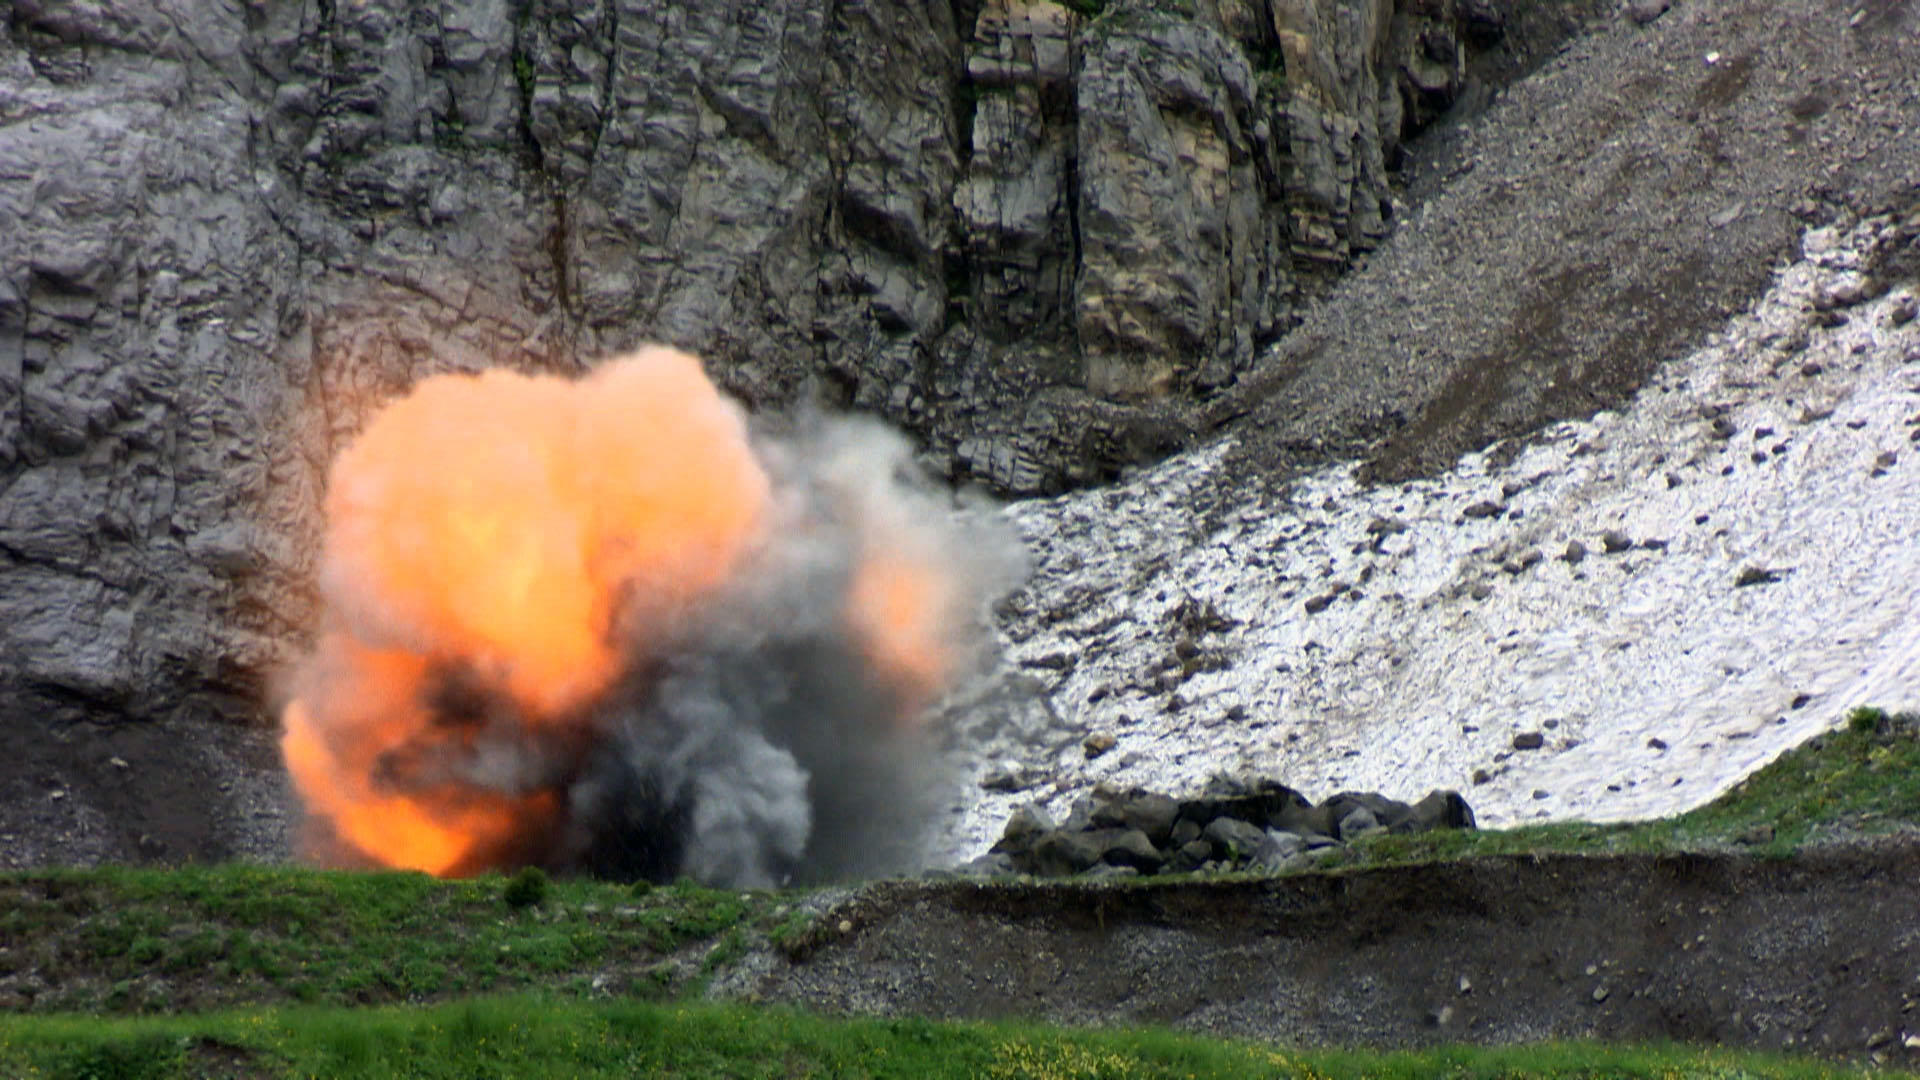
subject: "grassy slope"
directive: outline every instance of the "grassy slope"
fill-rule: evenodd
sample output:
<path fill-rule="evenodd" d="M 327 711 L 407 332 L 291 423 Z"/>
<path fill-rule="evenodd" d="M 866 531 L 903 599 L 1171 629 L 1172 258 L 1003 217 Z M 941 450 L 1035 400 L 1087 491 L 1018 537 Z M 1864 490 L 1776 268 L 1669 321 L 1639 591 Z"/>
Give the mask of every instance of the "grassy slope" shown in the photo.
<path fill-rule="evenodd" d="M 511 882 L 497 876 L 444 882 L 416 873 L 323 872 L 290 867 L 227 865 L 163 870 L 117 868 L 35 872 L 0 876 L 0 1007 L 41 1011 L 177 1011 L 256 1003 L 321 1003 L 345 1005 L 421 1001 L 537 987 L 592 990 L 595 973 L 624 971 L 622 992 L 661 995 L 740 954 L 750 932 L 781 939 L 793 903 L 777 894 L 711 890 L 689 883 L 640 890 L 594 881 L 555 882 L 543 903 L 516 906 L 507 899 Z"/>
<path fill-rule="evenodd" d="M 1810 843 L 1920 830 L 1920 715 L 1857 709 L 1843 728 L 1821 735 L 1761 768 L 1717 800 L 1684 815 L 1648 822 L 1601 825 L 1573 822 L 1499 830 L 1453 831 L 1369 838 L 1329 857 L 1326 865 L 1374 865 L 1500 854 L 1654 852 L 1741 849 L 1763 857 L 1783 857 Z"/>
<path fill-rule="evenodd" d="M 782 1009 L 555 1000 L 551 996 L 479 999 L 424 1008 L 258 1010 L 106 1021 L 73 1017 L 0 1018 L 0 1068 L 6 1076 L 52 1080 L 175 1080 L 182 1077 L 306 1076 L 467 1080 L 489 1077 L 896 1077 L 904 1080 L 1193 1078 L 1430 1078 L 1449 1077 L 1708 1078 L 1865 1076 L 1865 1071 L 1771 1056 L 1671 1047 L 1625 1048 L 1578 1044 L 1386 1054 L 1292 1050 L 1157 1031 L 1064 1031 L 1028 1025 L 935 1023 L 921 1020 L 833 1020 Z"/>
<path fill-rule="evenodd" d="M 1075 1033 L 908 1022 L 828 1021 L 777 1011 L 646 1004 L 684 996 L 755 943 L 802 935 L 813 907 L 802 896 L 710 890 L 687 883 L 639 890 L 596 882 L 556 882 L 539 903 L 513 904 L 514 883 L 497 877 L 447 883 L 404 873 L 341 873 L 237 865 L 160 871 L 114 868 L 0 875 L 0 1008 L 15 1013 L 199 1013 L 128 1021 L 46 1016 L 0 1017 L 0 1075 L 91 1077 L 266 1075 L 632 1075 L 635 1069 L 668 1075 L 1341 1076 L 1378 1075 L 1728 1076 L 1792 1074 L 1780 1060 L 1589 1047 L 1385 1056 L 1296 1055 L 1280 1061 L 1269 1050 L 1154 1033 Z M 1630 825 L 1573 824 L 1369 839 L 1329 859 L 1340 866 L 1398 863 L 1515 852 L 1692 850 L 1738 846 L 1772 858 L 1823 840 L 1920 829 L 1920 717 L 1862 711 L 1846 726 L 1788 754 L 1709 806 L 1674 819 Z M 370 1010 L 356 1006 L 442 1002 L 433 1010 Z M 472 996 L 532 990 L 538 999 L 472 1000 Z M 482 1047 L 473 1025 L 512 1028 Z M 223 1012 L 218 1009 L 283 1005 L 290 1011 Z"/>

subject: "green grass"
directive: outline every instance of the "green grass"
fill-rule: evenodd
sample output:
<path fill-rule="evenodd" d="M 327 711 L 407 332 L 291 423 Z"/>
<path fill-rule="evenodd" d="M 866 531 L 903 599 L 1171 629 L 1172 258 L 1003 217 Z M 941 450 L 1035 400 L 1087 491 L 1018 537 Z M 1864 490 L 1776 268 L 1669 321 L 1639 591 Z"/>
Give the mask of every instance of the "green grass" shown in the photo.
<path fill-rule="evenodd" d="M 1679 1047 L 1628 1047 L 1570 1044 L 1378 1054 L 1354 1051 L 1302 1051 L 1156 1030 L 1063 1030 L 1035 1025 L 939 1023 L 913 1019 L 831 1019 L 779 1008 L 580 1001 L 525 995 L 476 999 L 427 1007 L 250 1009 L 188 1016 L 102 1019 L 64 1016 L 0 1016 L 0 1075 L 43 1080 L 179 1080 L 201 1076 L 391 1078 L 427 1080 L 511 1077 L 796 1077 L 1114 1080 L 1125 1078 L 1255 1077 L 1309 1080 L 1526 1077 L 1643 1078 L 1649 1080 L 1890 1076 L 1800 1059 Z"/>
<path fill-rule="evenodd" d="M 530 885 L 531 877 L 440 881 L 415 873 L 328 872 L 286 867 L 226 865 L 168 870 L 109 868 L 12 873 L 0 877 L 0 1007 L 33 1010 L 178 1011 L 254 1002 L 361 1004 L 428 1001 L 469 994 L 601 982 L 624 992 L 657 994 L 674 982 L 653 969 L 683 947 L 720 938 L 738 956 L 749 931 L 787 930 L 795 919 L 788 899 L 778 895 L 706 889 L 690 882 L 643 890 L 585 880 Z"/>

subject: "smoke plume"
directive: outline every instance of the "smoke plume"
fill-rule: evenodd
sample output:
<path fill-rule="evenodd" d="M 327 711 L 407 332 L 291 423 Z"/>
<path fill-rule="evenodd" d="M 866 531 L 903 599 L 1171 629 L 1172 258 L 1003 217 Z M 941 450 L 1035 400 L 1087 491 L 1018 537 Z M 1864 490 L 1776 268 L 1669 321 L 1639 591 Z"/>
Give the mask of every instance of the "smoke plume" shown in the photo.
<path fill-rule="evenodd" d="M 812 417 L 781 436 L 752 436 L 744 417 L 685 353 L 655 347 L 607 363 L 579 381 L 502 372 L 429 378 L 380 413 L 332 466 L 320 582 L 326 615 L 313 653 L 293 675 L 282 750 L 308 814 L 307 853 L 325 864 L 401 866 L 449 876 L 524 865 L 660 880 L 686 873 L 713 884 L 764 885 L 903 869 L 912 862 L 938 786 L 920 716 L 968 657 L 981 600 L 1009 580 L 1011 543 L 991 529 L 957 527 L 941 500 L 914 485 L 902 443 L 872 424 Z"/>

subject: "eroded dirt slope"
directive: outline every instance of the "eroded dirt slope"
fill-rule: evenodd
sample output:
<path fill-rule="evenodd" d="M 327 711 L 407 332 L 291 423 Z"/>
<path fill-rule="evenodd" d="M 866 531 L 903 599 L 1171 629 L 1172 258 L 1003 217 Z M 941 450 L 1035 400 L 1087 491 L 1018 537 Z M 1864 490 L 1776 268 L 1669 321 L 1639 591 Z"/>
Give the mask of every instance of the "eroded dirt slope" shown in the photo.
<path fill-rule="evenodd" d="M 1919 1063 L 1920 971 L 1920 843 L 1909 839 L 1828 848 L 1778 861 L 1726 855 L 1516 857 L 1264 880 L 1122 885 L 951 882 L 876 886 L 822 917 L 812 949 L 766 974 L 757 991 L 763 998 L 840 1011 L 945 1018 L 1027 1017 L 1068 1024 L 1152 1024 L 1289 1043 L 1406 1047 L 1454 1042 L 1509 1043 L 1546 1039 L 1678 1040 Z"/>

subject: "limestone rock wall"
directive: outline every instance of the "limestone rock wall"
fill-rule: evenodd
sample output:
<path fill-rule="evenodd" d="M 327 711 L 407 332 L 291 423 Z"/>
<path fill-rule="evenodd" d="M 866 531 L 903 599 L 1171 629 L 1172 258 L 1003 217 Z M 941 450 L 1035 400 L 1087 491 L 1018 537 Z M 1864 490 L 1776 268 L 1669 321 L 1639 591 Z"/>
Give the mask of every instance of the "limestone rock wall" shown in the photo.
<path fill-rule="evenodd" d="M 243 0 L 0 0 L 0 711 L 54 727 L 71 720 L 261 715 L 275 669 L 311 629 L 310 579 L 325 464 L 372 407 L 430 371 L 502 365 L 561 370 L 649 339 L 697 349 L 729 389 L 762 406 L 815 394 L 880 413 L 917 433 L 934 467 L 1017 493 L 1058 489 L 1174 447 L 1192 431 L 1183 404 L 1243 374 L 1314 284 L 1378 242 L 1390 224 L 1386 166 L 1403 134 L 1444 107 L 1466 83 L 1468 33 L 1489 17 L 1476 0 L 1006 0 L 662 5 L 631 0 Z"/>

